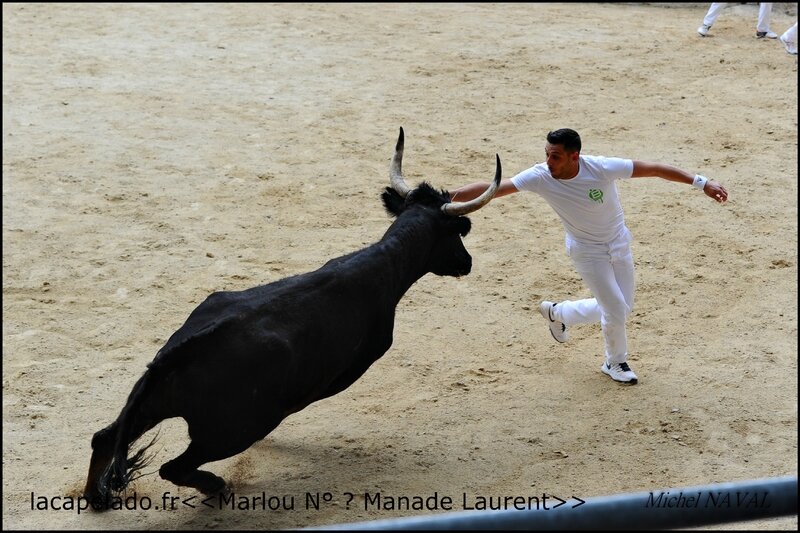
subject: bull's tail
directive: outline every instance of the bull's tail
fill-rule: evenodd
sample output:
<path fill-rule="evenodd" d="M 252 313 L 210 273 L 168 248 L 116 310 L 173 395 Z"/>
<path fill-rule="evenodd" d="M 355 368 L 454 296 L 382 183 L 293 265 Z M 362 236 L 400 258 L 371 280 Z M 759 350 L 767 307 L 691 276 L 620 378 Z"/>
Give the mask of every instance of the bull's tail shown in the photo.
<path fill-rule="evenodd" d="M 146 445 L 132 455 L 128 456 L 130 445 L 161 420 L 149 420 L 147 416 L 143 414 L 141 408 L 151 377 L 151 373 L 149 369 L 138 381 L 130 394 L 126 404 L 117 420 L 118 424 L 114 447 L 113 457 L 101 480 L 102 492 L 108 494 L 112 492 L 121 492 L 127 488 L 128 484 L 142 475 L 141 471 L 152 461 L 152 455 L 146 452 L 155 444 L 158 434 Z"/>

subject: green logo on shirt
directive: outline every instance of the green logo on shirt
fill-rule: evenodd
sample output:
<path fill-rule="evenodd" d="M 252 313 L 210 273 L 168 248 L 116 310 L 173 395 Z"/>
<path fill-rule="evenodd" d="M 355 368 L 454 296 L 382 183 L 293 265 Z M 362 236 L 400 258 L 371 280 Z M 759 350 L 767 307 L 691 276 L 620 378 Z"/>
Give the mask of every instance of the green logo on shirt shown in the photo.
<path fill-rule="evenodd" d="M 588 194 L 589 198 L 593 201 L 601 203 L 603 203 L 603 191 L 599 189 L 589 189 Z"/>

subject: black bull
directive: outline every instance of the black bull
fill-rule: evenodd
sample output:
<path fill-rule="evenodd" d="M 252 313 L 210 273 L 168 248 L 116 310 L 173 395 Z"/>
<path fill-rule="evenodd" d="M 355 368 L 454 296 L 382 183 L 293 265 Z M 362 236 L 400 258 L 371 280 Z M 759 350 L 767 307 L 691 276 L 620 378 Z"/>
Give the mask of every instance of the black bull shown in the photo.
<path fill-rule="evenodd" d="M 184 325 L 172 335 L 134 386 L 117 420 L 93 435 L 92 453 L 84 496 L 93 502 L 107 502 L 114 492 L 122 491 L 142 467 L 143 449 L 129 458 L 129 445 L 166 418 L 184 417 L 191 441 L 184 453 L 160 466 L 161 477 L 177 485 L 193 487 L 207 495 L 228 489 L 223 478 L 197 468 L 206 463 L 221 460 L 242 452 L 276 428 L 283 419 L 314 402 L 341 392 L 353 383 L 391 347 L 396 306 L 410 286 L 428 272 L 443 276 L 464 276 L 471 271 L 472 260 L 461 239 L 470 230 L 470 219 L 462 216 L 485 205 L 495 193 L 502 173 L 498 155 L 495 179 L 481 196 L 468 202 L 451 202 L 449 192 L 438 192 L 425 182 L 413 190 L 404 183 L 401 168 L 404 136 L 401 128 L 390 170 L 391 185 L 381 195 L 387 211 L 397 218 L 379 241 L 361 250 L 332 260 L 315 270 L 242 291 L 213 293 L 191 313 Z"/>

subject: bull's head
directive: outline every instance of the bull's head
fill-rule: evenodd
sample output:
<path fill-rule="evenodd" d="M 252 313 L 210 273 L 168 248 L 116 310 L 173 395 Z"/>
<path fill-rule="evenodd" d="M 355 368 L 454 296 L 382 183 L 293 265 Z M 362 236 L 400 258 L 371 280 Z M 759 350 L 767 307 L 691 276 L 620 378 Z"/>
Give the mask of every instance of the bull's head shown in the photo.
<path fill-rule="evenodd" d="M 390 179 L 391 187 L 387 187 L 383 195 L 383 200 L 387 210 L 393 215 L 398 216 L 402 213 L 414 209 L 421 213 L 426 213 L 425 219 L 435 224 L 435 230 L 424 234 L 432 236 L 430 258 L 427 268 L 430 272 L 439 275 L 459 276 L 468 274 L 471 270 L 472 260 L 461 239 L 470 231 L 471 223 L 464 215 L 480 209 L 492 199 L 498 189 L 501 178 L 501 166 L 499 154 L 496 158 L 496 173 L 494 179 L 486 191 L 476 198 L 465 202 L 452 202 L 449 192 L 443 191 L 437 192 L 428 184 L 424 182 L 414 190 L 408 186 L 402 176 L 402 160 L 404 144 L 404 131 L 401 127 L 390 169 Z"/>

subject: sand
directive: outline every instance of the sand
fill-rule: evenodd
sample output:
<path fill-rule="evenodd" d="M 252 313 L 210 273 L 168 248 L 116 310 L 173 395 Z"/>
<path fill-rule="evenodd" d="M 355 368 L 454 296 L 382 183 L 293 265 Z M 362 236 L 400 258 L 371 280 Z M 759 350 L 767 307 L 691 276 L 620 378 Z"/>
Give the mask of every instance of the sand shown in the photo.
<path fill-rule="evenodd" d="M 695 33 L 707 5 L 573 4 L 141 5 L 3 4 L 3 527 L 25 529 L 280 529 L 426 514 L 427 510 L 365 510 L 366 496 L 441 496 L 477 498 L 521 496 L 591 497 L 797 474 L 797 62 L 778 41 L 754 39 L 756 4 L 726 9 L 705 40 Z M 424 179 L 445 190 L 493 177 L 495 153 L 500 154 L 506 178 L 542 160 L 546 132 L 564 126 L 581 132 L 585 153 L 664 162 L 717 179 L 729 189 L 730 201 L 720 206 L 691 187 L 653 178 L 621 182 L 619 188 L 634 243 L 637 295 L 627 334 L 638 386 L 620 386 L 601 373 L 602 341 L 599 324 L 572 328 L 569 344 L 556 345 L 537 310 L 538 302 L 589 296 L 565 253 L 562 223 L 535 193 L 499 198 L 471 216 L 474 229 L 464 240 L 475 261 L 471 275 L 458 279 L 427 275 L 413 286 L 397 308 L 394 345 L 353 387 L 287 418 L 271 435 L 237 456 L 208 465 L 250 503 L 261 494 L 295 504 L 294 509 L 211 509 L 178 503 L 175 509 L 124 510 L 96 513 L 39 509 L 78 494 L 86 478 L 92 434 L 114 420 L 146 364 L 199 303 L 212 291 L 243 289 L 307 271 L 378 240 L 391 222 L 379 200 L 400 126 L 406 133 L 404 172 L 412 186 Z M 161 480 L 156 469 L 187 446 L 186 424 L 174 418 L 162 424 L 155 462 L 129 493 L 160 508 L 165 493 L 197 504 L 199 493 Z M 775 4 L 771 26 L 780 34 L 796 20 L 796 4 Z M 797 516 L 748 524 L 757 528 L 797 529 Z M 306 494 L 332 497 L 306 510 Z"/>

